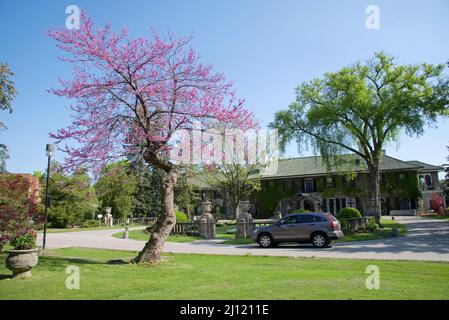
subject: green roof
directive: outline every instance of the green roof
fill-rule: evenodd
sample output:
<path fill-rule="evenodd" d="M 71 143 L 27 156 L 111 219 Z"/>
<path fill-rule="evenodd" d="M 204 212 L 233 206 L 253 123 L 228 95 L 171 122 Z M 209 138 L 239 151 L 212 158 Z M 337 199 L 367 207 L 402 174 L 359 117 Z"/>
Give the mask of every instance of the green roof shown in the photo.
<path fill-rule="evenodd" d="M 441 166 L 437 166 L 428 164 L 420 161 L 414 160 L 410 161 L 407 161 L 407 163 L 413 164 L 421 167 L 421 169 L 419 169 L 419 172 L 430 171 L 442 171 L 445 169 Z"/>
<path fill-rule="evenodd" d="M 300 157 L 284 159 L 279 159 L 276 173 L 271 175 L 262 174 L 262 179 L 272 179 L 292 177 L 311 176 L 315 176 L 355 171 L 356 172 L 368 172 L 367 167 L 363 159 L 353 154 L 346 154 L 338 157 L 340 163 L 337 169 L 328 169 L 321 156 Z M 381 159 L 380 172 L 397 171 L 440 171 L 444 168 L 417 161 L 404 161 L 385 155 Z M 199 176 L 189 178 L 189 182 L 204 190 L 209 189 L 215 189 L 210 186 Z"/>
<path fill-rule="evenodd" d="M 325 175 L 331 173 L 338 173 L 351 171 L 358 172 L 367 172 L 367 167 L 363 159 L 355 155 L 340 155 L 339 159 L 341 163 L 337 169 L 328 170 L 321 156 L 301 157 L 297 158 L 281 159 L 278 162 L 277 172 L 272 175 L 261 175 L 265 179 L 285 177 L 308 176 Z M 383 155 L 380 166 L 380 171 L 420 170 L 421 166 L 404 161 L 389 156 Z"/>

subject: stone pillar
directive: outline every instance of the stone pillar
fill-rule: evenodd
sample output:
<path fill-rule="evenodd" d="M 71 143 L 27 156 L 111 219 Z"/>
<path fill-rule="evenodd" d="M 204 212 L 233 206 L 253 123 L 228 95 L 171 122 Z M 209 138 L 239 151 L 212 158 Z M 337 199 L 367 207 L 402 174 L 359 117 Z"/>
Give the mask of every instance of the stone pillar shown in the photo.
<path fill-rule="evenodd" d="M 206 239 L 214 239 L 216 236 L 216 232 L 215 219 L 211 213 L 212 207 L 212 202 L 208 201 L 204 201 L 202 204 L 202 213 L 200 221 L 200 236 Z"/>
<path fill-rule="evenodd" d="M 250 237 L 253 229 L 254 227 L 253 219 L 250 213 L 249 212 L 250 205 L 250 201 L 241 201 L 239 206 L 241 210 L 240 214 L 237 220 L 237 223 L 236 238 L 243 238 Z"/>
<path fill-rule="evenodd" d="M 207 238 L 207 219 L 202 217 L 199 220 L 199 231 L 200 237 L 208 239 Z"/>
<path fill-rule="evenodd" d="M 112 209 L 111 207 L 106 207 L 105 210 L 106 214 L 105 215 L 105 222 L 106 226 L 110 227 L 113 226 L 113 218 L 111 213 Z"/>
<path fill-rule="evenodd" d="M 245 238 L 247 237 L 246 230 L 246 223 L 245 219 L 241 214 L 237 220 L 236 233 L 236 238 Z"/>
<path fill-rule="evenodd" d="M 216 226 L 215 219 L 213 215 L 212 214 L 209 220 L 207 225 L 208 227 L 208 238 L 211 239 L 215 239 L 216 237 Z"/>

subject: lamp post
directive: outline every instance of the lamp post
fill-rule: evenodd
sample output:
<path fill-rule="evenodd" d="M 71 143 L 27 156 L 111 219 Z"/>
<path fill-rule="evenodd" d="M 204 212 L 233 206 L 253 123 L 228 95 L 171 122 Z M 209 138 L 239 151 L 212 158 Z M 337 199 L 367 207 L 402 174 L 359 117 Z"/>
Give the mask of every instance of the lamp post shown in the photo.
<path fill-rule="evenodd" d="M 45 251 L 46 241 L 47 218 L 47 212 L 48 208 L 50 205 L 50 199 L 48 193 L 49 186 L 50 168 L 51 156 L 53 155 L 54 151 L 54 145 L 52 144 L 47 144 L 46 147 L 46 154 L 48 158 L 47 169 L 46 181 L 45 200 L 44 204 L 45 208 L 44 214 L 45 214 L 44 228 L 43 237 L 43 251 Z"/>

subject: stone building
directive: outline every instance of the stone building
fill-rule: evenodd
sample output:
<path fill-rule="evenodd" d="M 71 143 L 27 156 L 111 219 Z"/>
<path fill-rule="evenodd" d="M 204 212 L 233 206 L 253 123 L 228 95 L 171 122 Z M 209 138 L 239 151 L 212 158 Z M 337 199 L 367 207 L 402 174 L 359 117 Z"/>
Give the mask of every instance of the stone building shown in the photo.
<path fill-rule="evenodd" d="M 368 197 L 369 179 L 368 171 L 363 160 L 353 155 L 345 155 L 338 159 L 342 162 L 332 166 L 325 165 L 319 156 L 291 158 L 279 160 L 276 174 L 261 176 L 262 190 L 253 195 L 254 215 L 259 218 L 266 218 L 274 216 L 277 212 L 283 215 L 287 214 L 295 210 L 324 211 L 335 214 L 344 207 L 356 207 L 365 215 L 370 215 L 374 213 L 372 202 Z M 419 211 L 430 211 L 429 200 L 433 194 L 442 194 L 442 188 L 437 174 L 444 168 L 417 161 L 404 161 L 385 155 L 381 159 L 380 169 L 381 177 L 381 197 L 382 215 L 412 215 Z M 217 191 L 203 183 L 199 187 L 204 196 L 211 200 L 217 205 L 224 207 L 227 216 L 233 216 L 225 200 Z"/>

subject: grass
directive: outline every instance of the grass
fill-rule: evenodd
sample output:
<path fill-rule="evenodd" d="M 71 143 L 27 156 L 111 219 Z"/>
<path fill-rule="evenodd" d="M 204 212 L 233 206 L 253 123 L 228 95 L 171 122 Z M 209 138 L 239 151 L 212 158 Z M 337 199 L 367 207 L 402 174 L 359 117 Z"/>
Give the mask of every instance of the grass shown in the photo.
<path fill-rule="evenodd" d="M 391 237 L 391 232 L 392 228 L 396 228 L 398 231 L 398 236 L 402 236 L 406 234 L 406 229 L 404 225 L 392 220 L 382 219 L 383 228 L 372 232 L 364 232 L 352 234 L 347 234 L 341 239 L 334 242 L 343 242 L 364 241 L 369 240 L 382 239 Z M 224 240 L 221 244 L 232 245 L 254 244 L 253 240 L 249 238 L 237 239 L 235 237 L 235 225 L 225 225 L 216 228 L 216 238 Z M 195 236 L 171 235 L 167 241 L 172 242 L 189 242 L 202 239 L 201 237 Z M 147 241 L 149 237 L 143 230 L 131 230 L 128 235 L 130 239 Z M 114 237 L 121 238 L 123 237 L 123 232 L 120 232 L 113 235 Z"/>
<path fill-rule="evenodd" d="M 143 231 L 145 230 L 143 229 L 140 229 L 136 230 L 130 230 L 128 233 L 128 238 L 130 239 L 144 241 L 148 241 L 149 239 L 149 235 Z M 190 242 L 201 239 L 201 238 L 196 236 L 178 235 L 170 235 L 167 240 L 169 242 Z M 111 236 L 122 239 L 123 237 L 124 232 L 119 232 L 114 234 Z"/>
<path fill-rule="evenodd" d="M 86 231 L 101 230 L 105 230 L 122 229 L 126 226 L 120 225 L 122 226 L 105 227 L 107 226 L 97 227 L 92 227 L 84 228 L 80 227 L 74 228 L 47 228 L 47 233 L 60 233 L 75 232 Z M 140 225 L 138 225 L 131 225 L 128 227 L 136 227 Z M 44 230 L 39 230 L 40 233 L 44 232 L 42 231 Z"/>
<path fill-rule="evenodd" d="M 235 233 L 229 233 L 230 231 L 235 230 L 236 227 L 232 225 L 228 226 L 221 226 L 216 228 L 216 238 L 226 240 L 227 244 L 237 244 L 252 243 L 252 241 L 248 241 L 251 239 L 235 239 Z M 198 236 L 176 235 L 170 235 L 167 241 L 170 242 L 191 242 L 197 240 L 201 240 L 202 238 Z M 130 230 L 128 234 L 129 239 L 144 241 L 148 241 L 149 235 L 142 229 L 137 230 Z M 123 238 L 124 231 L 113 234 L 114 237 L 119 238 Z M 246 242 L 240 243 L 232 243 L 236 240 L 247 240 Z"/>
<path fill-rule="evenodd" d="M 195 255 L 182 254 L 168 255 L 166 260 L 155 266 L 140 266 L 125 264 L 108 264 L 107 261 L 113 259 L 129 259 L 135 256 L 136 252 L 74 248 L 48 250 L 50 255 L 41 256 L 32 278 L 12 280 L 8 278 L 10 271 L 5 268 L 4 263 L 0 263 L 0 299 L 194 299 L 393 299 L 449 299 L 449 264 L 445 263 L 406 261 L 388 261 L 300 258 L 247 256 Z M 380 290 L 368 290 L 365 286 L 366 276 L 365 272 L 367 265 L 377 265 L 380 270 Z M 65 287 L 67 276 L 65 270 L 68 265 L 78 266 L 80 270 L 80 290 L 70 290 Z M 4 261 L 5 255 L 1 255 L 0 259 Z"/>
<path fill-rule="evenodd" d="M 395 228 L 398 230 L 398 236 L 404 236 L 407 231 L 404 225 L 392 220 L 386 219 L 382 219 L 381 222 L 383 226 L 383 229 L 379 229 L 375 231 L 371 232 L 364 232 L 351 234 L 347 234 L 341 239 L 335 242 L 343 242 L 362 241 L 379 239 L 390 238 L 392 229 Z"/>

